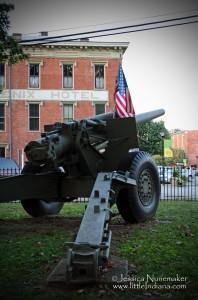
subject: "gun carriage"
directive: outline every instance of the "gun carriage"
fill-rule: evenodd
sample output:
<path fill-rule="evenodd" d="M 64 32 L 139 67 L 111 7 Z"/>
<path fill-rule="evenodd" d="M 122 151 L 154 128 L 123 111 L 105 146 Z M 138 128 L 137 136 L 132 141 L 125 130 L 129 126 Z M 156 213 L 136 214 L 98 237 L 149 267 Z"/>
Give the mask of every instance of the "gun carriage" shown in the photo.
<path fill-rule="evenodd" d="M 76 238 L 73 243 L 67 243 L 66 279 L 72 282 L 96 281 L 99 275 L 99 271 L 108 260 L 111 240 L 111 233 L 109 226 L 112 205 L 116 204 L 120 215 L 129 223 L 146 221 L 154 216 L 158 205 L 160 194 L 160 185 L 157 169 L 150 155 L 145 152 L 139 151 L 136 124 L 149 121 L 164 114 L 164 109 L 139 114 L 131 118 L 116 118 L 114 113 L 106 113 L 87 119 L 65 123 L 56 123 L 52 125 L 46 125 L 40 139 L 28 143 L 25 148 L 27 161 L 20 175 L 0 179 L 0 202 L 7 202 L 20 199 L 23 207 L 32 217 L 39 217 L 50 214 L 57 214 L 66 202 L 72 201 L 79 197 L 88 197 L 89 201 Z"/>

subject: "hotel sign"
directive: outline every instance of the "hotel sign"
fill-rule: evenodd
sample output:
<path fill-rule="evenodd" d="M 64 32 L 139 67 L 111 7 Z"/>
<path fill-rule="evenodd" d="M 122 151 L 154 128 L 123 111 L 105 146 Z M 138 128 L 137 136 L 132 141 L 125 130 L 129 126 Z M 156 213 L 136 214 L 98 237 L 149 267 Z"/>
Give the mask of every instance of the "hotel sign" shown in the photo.
<path fill-rule="evenodd" d="M 12 89 L 10 94 L 8 90 L 3 90 L 0 94 L 0 100 L 9 100 L 11 93 L 11 100 L 18 100 L 39 101 L 72 101 L 70 102 L 79 101 L 108 101 L 108 91 L 86 90 L 46 90 L 20 89 Z"/>

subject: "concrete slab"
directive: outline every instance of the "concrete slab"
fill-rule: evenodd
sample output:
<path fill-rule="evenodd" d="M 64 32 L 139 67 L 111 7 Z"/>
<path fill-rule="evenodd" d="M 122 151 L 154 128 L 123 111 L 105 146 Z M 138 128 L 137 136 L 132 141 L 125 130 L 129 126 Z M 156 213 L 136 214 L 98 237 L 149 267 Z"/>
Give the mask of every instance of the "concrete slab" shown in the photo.
<path fill-rule="evenodd" d="M 109 260 L 108 265 L 100 274 L 96 283 L 97 284 L 110 284 L 113 282 L 120 281 L 121 278 L 126 278 L 128 274 L 128 261 L 115 256 L 111 256 Z M 47 283 L 49 286 L 53 286 L 61 288 L 62 287 L 67 287 L 71 284 L 68 281 L 66 277 L 66 258 L 64 258 L 60 260 L 60 261 L 54 269 L 49 275 L 47 279 Z"/>

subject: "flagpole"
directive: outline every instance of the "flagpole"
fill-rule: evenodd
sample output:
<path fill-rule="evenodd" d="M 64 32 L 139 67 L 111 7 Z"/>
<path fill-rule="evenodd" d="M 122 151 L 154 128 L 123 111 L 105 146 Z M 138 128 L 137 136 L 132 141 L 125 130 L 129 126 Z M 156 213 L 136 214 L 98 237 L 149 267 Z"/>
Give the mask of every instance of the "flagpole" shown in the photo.
<path fill-rule="evenodd" d="M 115 89 L 114 96 L 114 105 L 113 118 L 116 118 L 116 110 L 115 97 L 116 91 Z M 122 51 L 120 54 L 118 69 L 119 71 L 119 65 L 122 65 L 123 53 Z M 116 82 L 115 87 L 117 84 Z M 117 77 L 116 80 L 117 82 Z"/>

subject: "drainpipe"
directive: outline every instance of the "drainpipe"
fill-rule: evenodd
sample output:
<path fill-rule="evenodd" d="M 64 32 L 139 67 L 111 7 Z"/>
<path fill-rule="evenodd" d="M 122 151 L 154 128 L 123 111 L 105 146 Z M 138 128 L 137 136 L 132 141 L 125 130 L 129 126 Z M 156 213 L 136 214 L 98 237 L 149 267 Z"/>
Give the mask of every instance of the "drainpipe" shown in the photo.
<path fill-rule="evenodd" d="M 9 107 L 9 134 L 8 132 L 9 140 L 9 155 L 11 159 L 12 157 L 12 88 L 11 90 L 12 84 L 11 78 L 12 72 L 12 67 L 11 63 L 8 63 L 9 71 L 9 101 L 8 99 Z"/>

